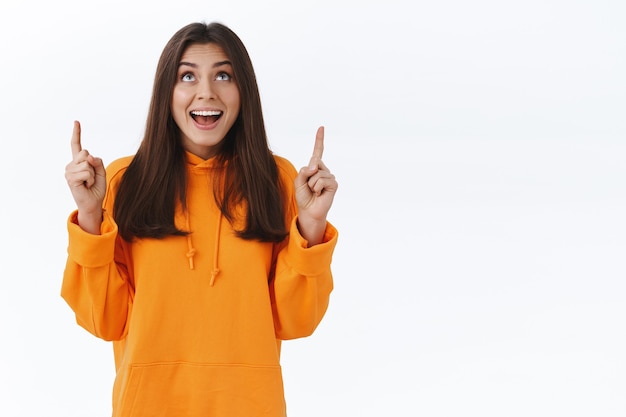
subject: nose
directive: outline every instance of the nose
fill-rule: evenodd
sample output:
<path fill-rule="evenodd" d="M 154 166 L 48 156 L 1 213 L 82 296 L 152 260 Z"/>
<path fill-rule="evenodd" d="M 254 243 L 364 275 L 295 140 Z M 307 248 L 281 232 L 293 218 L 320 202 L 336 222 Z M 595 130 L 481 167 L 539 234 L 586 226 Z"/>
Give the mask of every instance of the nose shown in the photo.
<path fill-rule="evenodd" d="M 211 99 L 215 97 L 212 83 L 210 79 L 206 78 L 202 79 L 199 84 L 198 82 L 198 90 L 197 94 L 199 99 Z"/>

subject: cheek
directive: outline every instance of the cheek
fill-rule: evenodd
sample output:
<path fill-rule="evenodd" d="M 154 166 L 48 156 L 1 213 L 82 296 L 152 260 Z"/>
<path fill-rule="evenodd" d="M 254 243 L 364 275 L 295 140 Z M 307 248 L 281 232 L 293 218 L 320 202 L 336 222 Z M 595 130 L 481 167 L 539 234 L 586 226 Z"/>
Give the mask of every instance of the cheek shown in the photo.
<path fill-rule="evenodd" d="M 233 108 L 235 109 L 236 114 L 239 114 L 241 108 L 239 99 L 238 101 L 237 99 L 233 104 Z"/>
<path fill-rule="evenodd" d="M 172 96 L 171 111 L 175 119 L 185 116 L 187 105 L 187 101 L 185 93 L 179 90 L 175 89 Z"/>
<path fill-rule="evenodd" d="M 232 110 L 236 108 L 237 110 L 240 105 L 240 95 L 239 90 L 236 84 L 234 82 L 230 83 L 218 84 L 219 89 L 216 89 L 217 94 L 222 102 L 226 105 Z"/>
<path fill-rule="evenodd" d="M 236 90 L 230 95 L 229 99 L 229 103 L 231 108 L 235 110 L 238 114 L 241 105 L 240 100 L 240 96 L 238 90 Z"/>

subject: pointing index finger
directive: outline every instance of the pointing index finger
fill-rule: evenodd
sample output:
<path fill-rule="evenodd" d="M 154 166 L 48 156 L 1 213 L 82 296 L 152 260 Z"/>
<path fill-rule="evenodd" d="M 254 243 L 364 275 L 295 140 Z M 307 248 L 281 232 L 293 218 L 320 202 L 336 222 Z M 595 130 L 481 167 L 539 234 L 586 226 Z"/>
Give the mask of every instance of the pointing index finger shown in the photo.
<path fill-rule="evenodd" d="M 324 127 L 320 126 L 317 131 L 316 135 L 315 144 L 313 152 L 311 159 L 311 165 L 315 164 L 320 161 L 321 161 L 323 153 L 324 147 Z"/>
<path fill-rule="evenodd" d="M 82 150 L 81 141 L 81 127 L 79 121 L 74 121 L 73 133 L 72 135 L 71 142 L 72 156 L 74 157 Z"/>

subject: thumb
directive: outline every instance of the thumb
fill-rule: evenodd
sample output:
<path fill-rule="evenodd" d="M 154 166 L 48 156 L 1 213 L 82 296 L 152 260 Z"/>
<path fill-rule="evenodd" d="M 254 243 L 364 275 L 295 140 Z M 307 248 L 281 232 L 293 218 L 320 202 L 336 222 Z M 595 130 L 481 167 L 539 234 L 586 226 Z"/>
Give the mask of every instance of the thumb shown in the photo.
<path fill-rule="evenodd" d="M 89 164 L 93 167 L 94 171 L 94 184 L 104 188 L 106 184 L 106 169 L 102 159 L 97 157 L 90 156 Z"/>
<path fill-rule="evenodd" d="M 314 173 L 315 169 L 311 169 L 311 168 L 307 166 L 308 167 L 302 167 L 294 180 L 294 185 L 296 189 L 296 190 L 303 186 L 307 184 L 309 177 Z"/>
<path fill-rule="evenodd" d="M 105 176 L 106 174 L 106 170 L 104 166 L 103 160 L 100 158 L 95 157 L 94 156 L 92 165 L 94 168 L 96 175 L 101 176 Z"/>

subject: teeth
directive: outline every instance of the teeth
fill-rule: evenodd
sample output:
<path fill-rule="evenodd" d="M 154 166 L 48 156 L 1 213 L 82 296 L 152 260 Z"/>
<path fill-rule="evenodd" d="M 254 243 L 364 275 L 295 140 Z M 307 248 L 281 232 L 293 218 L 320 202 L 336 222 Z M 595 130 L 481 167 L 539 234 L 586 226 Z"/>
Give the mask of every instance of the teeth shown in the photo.
<path fill-rule="evenodd" d="M 206 111 L 192 111 L 191 114 L 198 116 L 218 116 L 222 114 L 223 113 L 221 111 L 209 110 Z"/>

